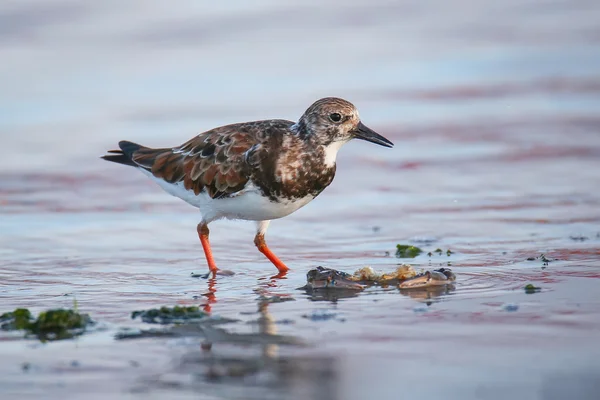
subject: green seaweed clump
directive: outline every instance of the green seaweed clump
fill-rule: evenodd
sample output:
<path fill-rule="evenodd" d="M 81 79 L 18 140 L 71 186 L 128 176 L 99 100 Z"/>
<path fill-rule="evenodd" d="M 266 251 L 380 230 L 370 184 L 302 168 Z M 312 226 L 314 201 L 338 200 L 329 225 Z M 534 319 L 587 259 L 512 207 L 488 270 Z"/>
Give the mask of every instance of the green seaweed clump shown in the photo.
<path fill-rule="evenodd" d="M 399 258 L 413 258 L 417 256 L 422 253 L 422 250 L 416 246 L 408 245 L 397 244 L 396 248 L 396 257 Z"/>
<path fill-rule="evenodd" d="M 65 309 L 55 309 L 41 312 L 35 320 L 27 309 L 16 309 L 15 311 L 6 313 L 0 316 L 0 327 L 4 330 L 24 330 L 30 335 L 34 335 L 42 341 L 69 339 L 82 334 L 88 326 L 95 324 L 91 319 L 88 314 L 82 314 L 73 310 Z"/>
<path fill-rule="evenodd" d="M 140 310 L 132 312 L 131 317 L 133 319 L 140 317 L 143 322 L 159 324 L 169 324 L 173 323 L 180 324 L 193 322 L 197 322 L 199 320 L 207 318 L 209 314 L 200 310 L 198 306 L 191 306 L 187 307 L 177 306 L 171 308 L 164 306 L 159 309 Z"/>
<path fill-rule="evenodd" d="M 70 309 L 55 309 L 41 312 L 36 320 L 30 327 L 30 331 L 35 334 L 41 339 L 50 340 L 54 340 L 67 339 L 82 334 L 87 326 L 95 324 L 87 314 L 82 314 Z"/>
<path fill-rule="evenodd" d="M 5 331 L 20 330 L 26 330 L 30 325 L 33 319 L 33 317 L 28 309 L 17 308 L 12 312 L 8 312 L 0 315 L 0 328 Z"/>
<path fill-rule="evenodd" d="M 528 284 L 523 288 L 525 289 L 525 293 L 530 294 L 532 294 L 541 291 L 541 287 L 537 287 L 532 284 Z"/>

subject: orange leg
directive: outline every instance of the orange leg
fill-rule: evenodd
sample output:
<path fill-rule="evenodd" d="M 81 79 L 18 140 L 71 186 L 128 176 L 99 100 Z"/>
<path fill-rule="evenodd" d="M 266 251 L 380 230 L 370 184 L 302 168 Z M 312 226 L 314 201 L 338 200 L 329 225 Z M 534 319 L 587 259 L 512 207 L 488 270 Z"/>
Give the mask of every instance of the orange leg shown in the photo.
<path fill-rule="evenodd" d="M 265 241 L 264 237 L 264 233 L 258 232 L 255 237 L 254 242 L 260 252 L 264 254 L 277 268 L 280 274 L 285 274 L 289 269 L 268 247 Z"/>
<path fill-rule="evenodd" d="M 213 273 L 213 275 L 217 273 L 218 269 L 215 262 L 213 257 L 212 252 L 209 241 L 209 230 L 207 224 L 203 223 L 199 223 L 197 227 L 197 231 L 203 248 L 208 265 L 209 271 Z"/>

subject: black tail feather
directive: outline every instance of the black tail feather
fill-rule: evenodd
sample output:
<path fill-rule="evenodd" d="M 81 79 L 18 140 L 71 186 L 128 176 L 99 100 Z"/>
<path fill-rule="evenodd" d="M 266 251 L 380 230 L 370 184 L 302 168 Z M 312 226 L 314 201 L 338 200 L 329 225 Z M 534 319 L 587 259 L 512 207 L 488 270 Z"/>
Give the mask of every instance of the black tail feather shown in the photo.
<path fill-rule="evenodd" d="M 132 142 L 124 141 L 120 141 L 119 146 L 121 150 L 109 150 L 108 153 L 112 153 L 107 155 L 100 157 L 105 160 L 121 164 L 132 166 L 139 166 L 131 160 L 134 152 L 138 150 L 143 148 L 143 146 Z"/>
<path fill-rule="evenodd" d="M 133 156 L 133 153 L 139 150 L 144 148 L 145 147 L 132 142 L 126 141 L 120 141 L 119 144 L 118 144 L 123 154 L 124 154 L 130 158 Z"/>
<path fill-rule="evenodd" d="M 136 166 L 136 164 L 129 158 L 126 155 L 122 154 L 113 154 L 109 155 L 101 156 L 102 159 L 113 162 L 130 166 Z"/>

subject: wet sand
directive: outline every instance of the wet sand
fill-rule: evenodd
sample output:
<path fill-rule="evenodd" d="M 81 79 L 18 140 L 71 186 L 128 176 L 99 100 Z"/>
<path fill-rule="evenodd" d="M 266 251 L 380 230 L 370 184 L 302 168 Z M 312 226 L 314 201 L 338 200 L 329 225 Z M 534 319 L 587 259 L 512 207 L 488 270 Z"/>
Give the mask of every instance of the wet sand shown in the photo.
<path fill-rule="evenodd" d="M 0 313 L 24 306 L 34 311 L 77 305 L 106 328 L 74 340 L 45 344 L 0 333 L 0 398 L 13 398 L 299 398 L 325 399 L 396 398 L 596 398 L 600 374 L 597 338 L 600 327 L 600 97 L 599 7 L 591 1 L 569 2 L 462 2 L 434 9 L 418 2 L 325 4 L 263 2 L 233 11 L 213 5 L 207 9 L 190 0 L 168 10 L 140 2 L 126 8 L 119 3 L 16 2 L 0 7 L 0 141 Z M 139 172 L 97 158 L 123 138 L 152 146 L 173 146 L 212 126 L 252 119 L 277 118 L 296 119 L 313 100 L 328 94 L 347 98 L 358 106 L 364 122 L 397 144 L 392 151 L 359 141 L 340 150 L 336 180 L 319 198 L 291 216 L 272 223 L 267 238 L 271 247 L 293 270 L 283 279 L 272 279 L 276 269 L 254 248 L 252 222 L 217 222 L 211 225 L 211 240 L 218 265 L 237 274 L 208 281 L 190 276 L 207 270 L 195 230 L 198 211 L 164 193 Z M 299 290 L 309 269 L 321 265 L 351 272 L 366 265 L 391 271 L 402 261 L 423 269 L 450 265 L 458 277 L 454 290 L 439 295 L 372 287 L 353 297 L 316 298 Z M 219 326 L 230 334 L 262 333 L 241 343 L 217 339 L 209 353 L 199 349 L 205 333 L 189 336 L 118 341 L 113 338 L 120 327 L 144 327 L 129 317 L 133 310 L 176 304 L 199 306 L 240 322 Z M 428 251 L 450 248 L 454 253 L 401 260 L 394 257 L 396 243 L 412 243 Z M 275 333 L 295 338 L 303 345 L 287 345 L 268 341 Z M 295 299 L 259 307 L 261 297 L 283 296 Z M 522 288 L 531 282 L 543 290 L 527 295 Z M 551 261 L 546 265 L 537 258 L 542 252 Z"/>

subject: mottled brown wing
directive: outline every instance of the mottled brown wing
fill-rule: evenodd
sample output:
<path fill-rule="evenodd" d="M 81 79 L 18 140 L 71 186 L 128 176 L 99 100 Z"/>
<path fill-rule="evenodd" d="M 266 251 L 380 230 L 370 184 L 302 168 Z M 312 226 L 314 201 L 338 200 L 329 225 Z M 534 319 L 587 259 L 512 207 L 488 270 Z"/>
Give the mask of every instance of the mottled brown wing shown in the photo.
<path fill-rule="evenodd" d="M 183 182 L 185 188 L 193 191 L 197 195 L 205 188 L 211 198 L 220 198 L 227 197 L 243 189 L 250 177 L 249 167 L 245 160 L 244 153 L 259 142 L 259 136 L 255 127 L 250 124 L 235 124 L 214 129 L 199 135 L 179 147 L 171 149 L 151 149 L 143 148 L 136 151 L 132 156 L 132 160 L 139 165 L 149 170 L 155 177 L 163 179 L 171 183 Z"/>

